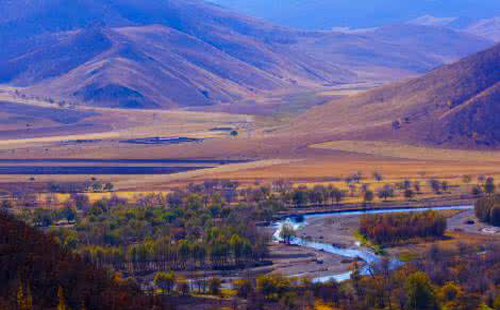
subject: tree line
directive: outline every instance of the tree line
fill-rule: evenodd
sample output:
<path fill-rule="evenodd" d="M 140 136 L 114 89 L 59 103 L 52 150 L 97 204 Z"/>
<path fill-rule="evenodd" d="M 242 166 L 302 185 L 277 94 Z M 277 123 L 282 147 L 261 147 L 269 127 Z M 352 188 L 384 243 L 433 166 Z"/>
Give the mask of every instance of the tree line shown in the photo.
<path fill-rule="evenodd" d="M 260 232 L 254 223 L 265 214 L 273 214 L 272 205 L 264 204 L 257 206 L 229 206 L 220 196 L 215 194 L 210 196 L 179 191 L 168 195 L 159 194 L 146 196 L 133 203 L 117 197 L 99 200 L 91 204 L 83 195 L 72 196 L 72 200 L 59 210 L 37 208 L 23 219 L 39 227 L 46 227 L 47 231 L 68 248 L 77 252 L 100 267 L 110 266 L 116 269 L 134 273 L 154 272 L 164 270 L 222 269 L 243 267 L 262 263 L 267 256 L 268 236 Z M 60 218 L 67 219 L 72 225 L 65 227 L 47 226 L 43 225 Z"/>
<path fill-rule="evenodd" d="M 483 222 L 491 224 L 491 225 L 500 226 L 500 195 L 489 195 L 491 196 L 484 197 L 477 200 L 475 204 L 475 214 L 478 219 Z"/>

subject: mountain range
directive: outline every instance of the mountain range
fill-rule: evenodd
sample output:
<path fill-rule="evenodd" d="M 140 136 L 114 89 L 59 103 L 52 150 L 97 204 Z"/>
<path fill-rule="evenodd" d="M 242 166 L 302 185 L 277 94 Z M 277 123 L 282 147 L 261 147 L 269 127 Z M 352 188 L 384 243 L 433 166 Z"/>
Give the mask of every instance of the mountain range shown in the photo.
<path fill-rule="evenodd" d="M 367 81 L 386 81 L 427 72 L 436 67 L 491 46 L 493 41 L 475 35 L 440 27 L 404 24 L 387 26 L 358 33 L 347 33 L 335 31 L 303 31 L 275 25 L 199 0 L 80 0 L 76 1 L 50 0 L 22 0 L 18 1 L 0 0 L 0 45 L 0 83 L 16 86 L 24 93 L 58 99 L 63 98 L 100 106 L 139 108 L 167 108 L 211 105 L 223 102 L 228 103 L 283 90 L 320 87 Z"/>
<path fill-rule="evenodd" d="M 301 29 L 314 30 L 327 30 L 337 27 L 366 28 L 379 27 L 390 24 L 400 24 L 427 15 L 436 16 L 440 18 L 452 18 L 456 19 L 454 26 L 464 26 L 478 20 L 500 16 L 500 2 L 496 0 L 418 0 L 358 0 L 354 1 L 346 0 L 311 0 L 307 1 L 293 0 L 210 0 L 213 2 L 243 13 L 262 18 L 279 25 Z"/>

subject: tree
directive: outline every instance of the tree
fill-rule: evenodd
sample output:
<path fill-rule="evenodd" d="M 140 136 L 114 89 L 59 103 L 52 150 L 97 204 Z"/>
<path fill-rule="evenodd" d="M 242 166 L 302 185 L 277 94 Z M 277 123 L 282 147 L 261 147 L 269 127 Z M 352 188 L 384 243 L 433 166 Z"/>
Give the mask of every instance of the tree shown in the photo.
<path fill-rule="evenodd" d="M 296 234 L 295 230 L 291 224 L 285 223 L 282 227 L 280 233 L 280 237 L 286 244 L 290 244 L 291 240 L 292 241 Z"/>
<path fill-rule="evenodd" d="M 435 179 L 432 179 L 428 182 L 430 182 L 430 185 L 434 193 L 439 194 L 441 194 L 441 189 L 442 183 Z"/>
<path fill-rule="evenodd" d="M 413 185 L 415 192 L 415 194 L 420 194 L 421 192 L 421 187 L 420 182 L 416 181 L 415 181 Z"/>
<path fill-rule="evenodd" d="M 344 197 L 344 193 L 339 189 L 335 187 L 334 187 L 331 192 L 331 196 L 335 201 L 338 205 L 341 202 Z"/>
<path fill-rule="evenodd" d="M 442 191 L 444 192 L 448 192 L 449 190 L 449 185 L 447 181 L 443 181 L 441 184 Z"/>
<path fill-rule="evenodd" d="M 439 296 L 442 301 L 446 304 L 448 303 L 456 300 L 461 292 L 459 287 L 454 283 L 452 282 L 448 282 L 440 289 Z"/>
<path fill-rule="evenodd" d="M 378 197 L 383 200 L 386 201 L 390 198 L 394 197 L 394 190 L 392 186 L 388 184 L 387 184 L 381 189 L 379 189 L 378 193 Z"/>
<path fill-rule="evenodd" d="M 490 195 L 494 194 L 496 187 L 494 183 L 494 179 L 492 177 L 488 177 L 484 185 L 484 192 Z"/>
<path fill-rule="evenodd" d="M 466 191 L 468 191 L 467 189 L 469 184 L 472 182 L 472 176 L 470 175 L 465 175 L 462 177 L 462 181 L 465 185 L 466 183 Z"/>
<path fill-rule="evenodd" d="M 405 198 L 409 200 L 411 200 L 414 196 L 414 192 L 410 189 L 406 189 L 404 193 Z"/>
<path fill-rule="evenodd" d="M 178 288 L 177 288 L 179 292 L 180 292 L 182 296 L 188 296 L 190 292 L 190 287 L 189 283 L 186 279 L 182 277 L 183 278 L 178 279 L 179 285 L 178 283 Z"/>
<path fill-rule="evenodd" d="M 154 284 L 162 290 L 162 293 L 165 293 L 170 294 L 172 291 L 174 287 L 176 282 L 176 278 L 174 273 L 175 272 L 171 271 L 169 273 L 161 272 L 156 273 L 154 277 Z"/>
<path fill-rule="evenodd" d="M 103 188 L 103 186 L 101 182 L 99 181 L 95 181 L 92 185 L 92 190 L 95 192 L 101 192 Z"/>
<path fill-rule="evenodd" d="M 243 254 L 244 242 L 241 237 L 236 234 L 234 234 L 231 238 L 229 242 L 234 258 L 236 264 L 239 264 L 241 257 L 242 259 Z"/>
<path fill-rule="evenodd" d="M 69 222 L 72 222 L 76 220 L 77 214 L 76 210 L 70 205 L 66 205 L 59 213 L 61 217 L 62 217 Z"/>
<path fill-rule="evenodd" d="M 377 172 L 373 172 L 373 178 L 378 182 L 382 181 L 383 179 L 383 177 L 381 173 Z"/>
<path fill-rule="evenodd" d="M 298 188 L 300 189 L 296 189 L 293 193 L 292 199 L 294 203 L 297 207 L 307 204 L 308 200 L 308 196 L 306 190 L 307 189 Z"/>
<path fill-rule="evenodd" d="M 477 185 L 473 187 L 472 191 L 472 195 L 476 197 L 481 196 L 482 194 L 482 190 L 481 186 Z"/>
<path fill-rule="evenodd" d="M 221 279 L 217 277 L 213 277 L 208 280 L 209 293 L 212 295 L 216 296 L 221 294 Z"/>
<path fill-rule="evenodd" d="M 368 204 L 372 202 L 374 198 L 374 194 L 373 191 L 370 190 L 366 190 L 364 194 L 364 195 L 363 199 L 365 204 Z"/>
<path fill-rule="evenodd" d="M 254 289 L 252 282 L 248 279 L 238 279 L 233 282 L 233 284 L 236 290 L 238 296 L 242 298 L 247 298 L 253 293 Z"/>
<path fill-rule="evenodd" d="M 0 205 L 2 209 L 10 209 L 14 206 L 13 205 L 12 201 L 5 199 L 7 200 L 3 200 Z"/>
<path fill-rule="evenodd" d="M 493 308 L 496 310 L 500 310 L 500 295 L 498 295 L 495 299 L 493 303 Z"/>
<path fill-rule="evenodd" d="M 114 184 L 110 182 L 107 182 L 104 186 L 104 191 L 107 192 L 112 192 L 114 188 Z"/>
<path fill-rule="evenodd" d="M 66 300 L 65 300 L 63 288 L 60 286 L 59 286 L 57 295 L 58 297 L 58 299 L 57 310 L 68 310 L 68 308 L 66 304 Z"/>
<path fill-rule="evenodd" d="M 412 274 L 407 278 L 405 287 L 407 294 L 407 298 L 406 309 L 411 310 L 435 310 L 439 309 L 437 300 L 430 280 L 426 273 L 418 271 Z"/>
<path fill-rule="evenodd" d="M 18 289 L 16 299 L 17 297 L 17 302 L 18 310 L 33 310 L 33 301 L 32 297 L 31 290 L 28 285 L 26 294 L 24 293 L 24 289 L 22 284 L 21 282 Z"/>
<path fill-rule="evenodd" d="M 268 274 L 266 275 L 262 275 L 257 278 L 257 291 L 262 294 L 265 298 L 270 299 L 279 299 L 290 290 L 291 282 L 290 278 L 285 277 L 279 274 Z"/>

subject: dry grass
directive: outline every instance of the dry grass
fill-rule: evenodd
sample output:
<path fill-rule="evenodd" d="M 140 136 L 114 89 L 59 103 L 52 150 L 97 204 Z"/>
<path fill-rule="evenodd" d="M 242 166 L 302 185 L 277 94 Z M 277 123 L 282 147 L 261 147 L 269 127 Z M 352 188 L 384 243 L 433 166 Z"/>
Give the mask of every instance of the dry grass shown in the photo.
<path fill-rule="evenodd" d="M 483 162 L 500 162 L 500 152 L 488 151 L 472 151 L 432 148 L 426 147 L 412 146 L 403 144 L 377 141 L 360 141 L 346 140 L 344 141 L 336 141 L 313 145 L 312 148 L 351 152 L 367 154 L 379 156 L 408 159 L 425 160 L 462 161 Z"/>
<path fill-rule="evenodd" d="M 169 183 L 182 181 L 185 182 L 189 182 L 198 180 L 219 178 L 217 176 L 222 173 L 230 173 L 258 168 L 268 168 L 277 165 L 289 162 L 293 162 L 293 160 L 288 160 L 273 159 L 269 160 L 264 160 L 245 163 L 226 165 L 207 169 L 190 171 L 167 175 L 139 176 L 135 176 L 133 180 L 124 180 L 116 183 L 117 188 L 124 190 L 132 190 L 138 188 L 151 188 L 158 189 Z"/>
<path fill-rule="evenodd" d="M 169 193 L 164 191 L 160 192 L 156 191 L 144 191 L 146 192 L 140 191 L 121 191 L 119 192 L 93 193 L 87 193 L 85 194 L 89 199 L 92 203 L 99 200 L 104 199 L 108 199 L 114 196 L 121 198 L 126 199 L 133 202 L 142 197 L 153 194 L 164 194 Z M 70 194 L 53 194 L 51 195 L 57 199 L 57 201 L 62 202 L 66 201 L 70 198 Z M 50 194 L 39 194 L 40 201 L 44 201 Z"/>

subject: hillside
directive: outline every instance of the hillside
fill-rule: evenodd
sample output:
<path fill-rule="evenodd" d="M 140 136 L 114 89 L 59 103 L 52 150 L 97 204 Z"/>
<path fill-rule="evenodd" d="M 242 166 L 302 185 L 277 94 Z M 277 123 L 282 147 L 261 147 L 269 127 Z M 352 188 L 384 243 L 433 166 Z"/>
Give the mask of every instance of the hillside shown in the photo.
<path fill-rule="evenodd" d="M 314 140 L 323 141 L 330 139 L 395 140 L 415 143 L 450 146 L 477 147 L 485 146 L 492 147 L 500 145 L 500 123 L 497 116 L 500 111 L 500 44 L 488 50 L 478 53 L 450 65 L 443 66 L 422 77 L 383 87 L 355 96 L 331 103 L 312 109 L 287 130 L 297 133 L 307 128 L 315 128 Z"/>
<path fill-rule="evenodd" d="M 434 27 L 399 25 L 381 28 L 373 32 L 350 34 L 334 32 L 306 32 L 275 26 L 261 20 L 241 15 L 215 5 L 195 0 L 144 1 L 124 0 L 85 0 L 68 2 L 59 0 L 25 1 L 15 2 L 0 0 L 0 10 L 6 12 L 0 19 L 0 82 L 23 88 L 23 92 L 56 99 L 68 99 L 101 106 L 138 108 L 200 106 L 232 102 L 285 90 L 327 86 L 362 81 L 384 81 L 422 73 L 442 64 L 491 46 L 492 42 L 472 35 Z"/>
<path fill-rule="evenodd" d="M 300 80 L 311 84 L 323 82 L 321 76 L 333 83 L 347 81 L 354 75 L 346 70 L 326 65 L 321 67 L 317 61 L 309 60 L 307 72 L 302 66 L 302 56 L 282 55 L 275 53 L 259 43 L 241 40 L 241 46 L 235 48 L 248 51 L 255 50 L 254 55 L 245 54 L 239 59 L 197 38 L 171 28 L 159 25 L 151 26 L 115 28 L 111 29 L 102 28 L 79 30 L 66 35 L 69 45 L 64 39 L 50 47 L 49 51 L 41 50 L 28 56 L 39 61 L 18 57 L 16 62 L 8 62 L 14 68 L 22 68 L 22 64 L 28 64 L 29 68 L 10 81 L 16 85 L 31 86 L 27 91 L 39 94 L 67 97 L 74 96 L 88 103 L 107 106 L 134 107 L 157 107 L 198 106 L 221 102 L 230 102 L 239 98 L 275 89 L 288 87 Z M 62 54 L 67 55 L 67 50 L 74 50 L 80 59 L 89 58 L 84 62 L 78 63 L 76 58 L 71 58 L 72 62 L 52 61 L 53 55 Z M 79 45 L 82 40 L 94 42 L 95 49 L 85 50 L 86 45 Z M 66 71 L 59 74 L 53 71 L 59 67 Z M 28 80 L 38 76 L 46 77 L 32 81 Z"/>
<path fill-rule="evenodd" d="M 0 211 L 0 279 L 3 283 L 0 287 L 0 309 L 54 309 L 62 301 L 65 307 L 56 309 L 87 309 L 91 310 L 106 309 L 169 309 L 161 306 L 160 302 L 143 294 L 135 282 L 110 276 L 106 270 L 97 268 L 85 261 L 79 256 L 72 253 L 53 238 Z M 20 302 L 26 303 L 26 308 L 21 308 Z"/>

